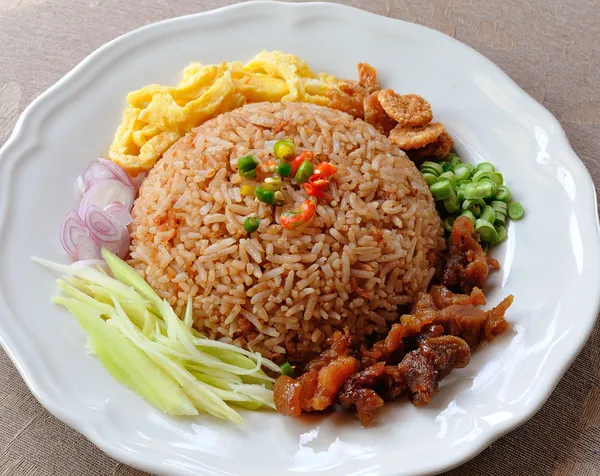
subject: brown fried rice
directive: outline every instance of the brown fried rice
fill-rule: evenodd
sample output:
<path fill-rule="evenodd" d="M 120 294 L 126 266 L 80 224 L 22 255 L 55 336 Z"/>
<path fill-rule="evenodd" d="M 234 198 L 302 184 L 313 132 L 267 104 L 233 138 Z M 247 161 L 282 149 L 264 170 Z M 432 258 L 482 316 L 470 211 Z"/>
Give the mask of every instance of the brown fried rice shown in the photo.
<path fill-rule="evenodd" d="M 156 291 L 181 314 L 190 295 L 193 299 L 195 324 L 206 336 L 261 351 L 266 357 L 298 360 L 325 349 L 325 341 L 336 329 L 347 326 L 359 341 L 372 332 L 383 332 L 398 319 L 397 307 L 410 302 L 417 291 L 425 290 L 432 277 L 439 250 L 444 246 L 442 226 L 426 182 L 407 156 L 372 126 L 341 111 L 304 103 L 262 103 L 248 105 L 209 120 L 178 141 L 151 170 L 134 205 L 130 262 Z M 308 196 L 288 179 L 284 181 L 285 206 L 277 208 L 240 195 L 240 185 L 247 182 L 237 174 L 236 159 L 250 152 L 263 162 L 270 159 L 273 140 L 290 139 L 299 147 L 313 151 L 318 161 L 327 160 L 339 168 L 331 183 L 332 201 L 320 200 L 313 220 L 296 230 L 284 230 L 278 222 L 281 212 L 297 208 Z M 250 235 L 242 229 L 245 218 L 254 213 L 261 219 L 258 231 Z"/>

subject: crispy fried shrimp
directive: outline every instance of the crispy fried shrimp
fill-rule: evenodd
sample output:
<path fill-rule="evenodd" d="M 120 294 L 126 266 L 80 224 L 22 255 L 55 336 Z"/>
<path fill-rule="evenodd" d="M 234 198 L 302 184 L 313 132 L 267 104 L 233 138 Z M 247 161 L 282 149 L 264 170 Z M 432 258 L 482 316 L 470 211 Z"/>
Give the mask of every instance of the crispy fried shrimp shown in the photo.
<path fill-rule="evenodd" d="M 358 77 L 358 81 L 361 86 L 366 89 L 369 93 L 377 91 L 381 88 L 377 82 L 376 69 L 367 63 L 357 63 Z"/>
<path fill-rule="evenodd" d="M 362 98 L 367 95 L 367 90 L 361 85 L 357 82 L 352 80 L 341 79 L 338 83 L 338 88 L 343 92 L 351 96 L 356 99 Z"/>
<path fill-rule="evenodd" d="M 390 140 L 404 150 L 421 148 L 435 141 L 445 130 L 444 126 L 439 123 L 430 123 L 423 126 L 412 127 L 399 124 L 391 131 L 389 136 Z"/>
<path fill-rule="evenodd" d="M 396 123 L 392 118 L 390 118 L 384 110 L 379 102 L 377 91 L 375 91 L 366 96 L 363 101 L 364 115 L 364 120 L 368 123 L 374 126 L 381 132 L 386 135 L 395 127 Z"/>
<path fill-rule="evenodd" d="M 330 88 L 327 94 L 329 101 L 329 107 L 345 112 L 356 118 L 363 118 L 364 113 L 362 100 L 358 100 L 346 93 L 336 88 Z"/>
<path fill-rule="evenodd" d="M 387 114 L 400 124 L 408 126 L 419 126 L 427 124 L 431 121 L 433 116 L 430 104 L 425 99 L 418 95 L 413 94 L 399 95 L 390 89 L 379 91 L 378 96 L 380 103 Z"/>
<path fill-rule="evenodd" d="M 417 162 L 429 158 L 443 158 L 450 152 L 454 144 L 452 137 L 444 131 L 435 141 L 421 148 L 410 150 L 407 154 L 410 159 Z"/>

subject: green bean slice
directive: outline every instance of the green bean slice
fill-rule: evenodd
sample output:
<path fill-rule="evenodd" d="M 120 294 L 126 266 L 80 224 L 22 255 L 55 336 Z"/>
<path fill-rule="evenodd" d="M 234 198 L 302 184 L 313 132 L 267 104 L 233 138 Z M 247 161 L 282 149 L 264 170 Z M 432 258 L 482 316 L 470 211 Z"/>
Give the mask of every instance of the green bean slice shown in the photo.
<path fill-rule="evenodd" d="M 520 203 L 516 201 L 512 201 L 508 206 L 508 216 L 513 220 L 519 220 L 523 217 L 524 213 L 523 207 L 522 207 L 521 203 Z"/>

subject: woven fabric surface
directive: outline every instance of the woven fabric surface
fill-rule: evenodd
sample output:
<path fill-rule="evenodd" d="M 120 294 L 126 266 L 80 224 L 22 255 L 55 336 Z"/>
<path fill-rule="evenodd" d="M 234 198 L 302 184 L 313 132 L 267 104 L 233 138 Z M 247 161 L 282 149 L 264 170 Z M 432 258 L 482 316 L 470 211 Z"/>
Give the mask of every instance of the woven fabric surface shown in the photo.
<path fill-rule="evenodd" d="M 593 176 L 596 188 L 600 188 L 600 3 L 594 0 L 486 0 L 349 0 L 340 2 L 383 15 L 415 22 L 444 32 L 473 47 L 498 65 L 524 89 L 553 113 L 562 124 L 574 149 Z M 112 0 L 0 0 L 0 146 L 6 141 L 20 113 L 36 97 L 59 79 L 87 55 L 112 38 L 143 25 L 167 18 L 216 8 L 235 2 L 224 0 L 148 0 L 141 2 Z M 550 476 L 600 476 L 600 328 L 598 324 L 587 344 L 542 409 L 527 423 L 500 439 L 476 458 L 450 472 L 446 476 L 478 475 L 513 476 L 529 475 Z M 83 476 L 142 476 L 146 474 L 114 461 L 77 433 L 50 415 L 35 399 L 4 352 L 0 349 L 0 476 L 74 475 Z"/>

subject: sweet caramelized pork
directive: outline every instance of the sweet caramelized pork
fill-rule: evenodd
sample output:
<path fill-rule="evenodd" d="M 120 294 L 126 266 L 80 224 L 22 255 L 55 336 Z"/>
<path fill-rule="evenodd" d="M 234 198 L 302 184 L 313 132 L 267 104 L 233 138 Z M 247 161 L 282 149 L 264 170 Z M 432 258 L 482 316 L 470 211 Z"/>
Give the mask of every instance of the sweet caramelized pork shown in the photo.
<path fill-rule="evenodd" d="M 409 390 L 413 404 L 419 406 L 428 404 L 432 397 L 437 391 L 440 381 L 449 374 L 455 368 L 463 368 L 469 363 L 471 353 L 468 344 L 463 340 L 454 336 L 442 336 L 427 339 L 415 350 L 408 353 L 398 367 L 403 378 Z"/>
<path fill-rule="evenodd" d="M 385 374 L 385 362 L 379 362 L 352 375 L 345 383 L 339 395 L 339 400 L 342 405 L 349 408 L 355 407 L 357 415 L 363 425 L 367 426 L 371 424 L 373 419 L 373 414 L 376 409 L 384 405 L 384 401 L 373 388 L 382 380 Z"/>
<path fill-rule="evenodd" d="M 476 306 L 486 304 L 486 300 L 484 295 L 480 288 L 476 287 L 473 288 L 470 294 L 458 294 L 451 291 L 444 286 L 435 285 L 430 288 L 429 293 L 438 309 L 442 309 L 454 304 L 467 304 Z"/>
<path fill-rule="evenodd" d="M 471 279 L 467 294 L 458 294 L 443 286 L 432 286 L 429 293 L 421 292 L 415 297 L 409 314 L 402 315 L 399 322 L 393 325 L 387 335 L 368 349 L 363 345 L 359 352 L 361 360 L 356 359 L 349 330 L 336 331 L 329 340 L 329 348 L 305 365 L 303 374 L 297 378 L 282 376 L 276 380 L 274 388 L 276 409 L 282 414 L 297 416 L 302 412 L 321 411 L 331 406 L 337 401 L 345 407 L 354 409 L 363 425 L 371 425 L 375 411 L 389 401 L 407 393 L 415 406 L 426 405 L 437 391 L 441 380 L 454 369 L 466 366 L 470 360 L 471 353 L 482 340 L 491 340 L 508 328 L 503 315 L 514 300 L 510 295 L 492 310 L 484 311 L 477 306 L 485 304 L 485 296 Z M 464 290 L 465 276 L 472 262 L 467 256 L 467 264 L 458 275 L 460 286 Z M 466 238 L 466 246 L 471 246 Z"/>
<path fill-rule="evenodd" d="M 486 280 L 489 272 L 489 266 L 497 267 L 497 261 L 487 257 L 479 243 L 472 221 L 467 217 L 459 216 L 454 222 L 450 236 L 450 243 L 447 261 L 443 273 L 443 285 L 452 289 L 460 289 L 467 294 L 475 287 L 482 287 Z"/>

